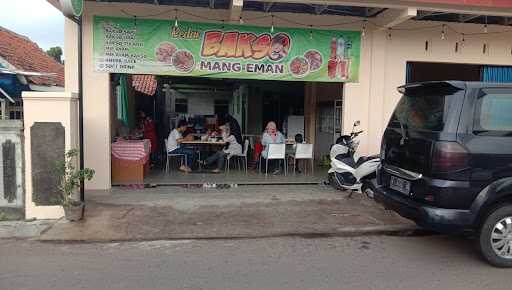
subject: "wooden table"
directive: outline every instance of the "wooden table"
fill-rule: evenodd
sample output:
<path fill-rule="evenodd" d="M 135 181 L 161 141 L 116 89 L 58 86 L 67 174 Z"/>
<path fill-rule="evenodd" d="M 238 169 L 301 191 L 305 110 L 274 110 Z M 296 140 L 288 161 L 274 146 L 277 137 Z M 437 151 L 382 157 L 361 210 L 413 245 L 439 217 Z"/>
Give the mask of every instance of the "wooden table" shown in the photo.
<path fill-rule="evenodd" d="M 111 152 L 112 156 L 111 161 L 111 179 L 113 183 L 143 183 L 144 179 L 144 175 L 148 172 L 150 163 L 149 161 L 151 149 L 151 145 L 150 140 L 146 139 L 142 140 L 125 140 L 116 142 L 111 144 Z"/>
<path fill-rule="evenodd" d="M 209 149 L 207 149 L 208 155 L 212 152 L 212 147 L 215 146 L 225 146 L 227 143 L 223 141 L 207 141 L 195 140 L 193 141 L 182 141 L 181 144 L 184 145 L 192 146 L 197 147 L 205 146 Z M 201 151 L 199 149 L 199 157 L 198 159 L 202 161 L 201 155 Z"/>
<path fill-rule="evenodd" d="M 204 141 L 197 140 L 193 141 L 182 141 L 181 144 L 186 145 L 213 145 L 222 146 L 226 145 L 226 142 L 222 141 Z"/>

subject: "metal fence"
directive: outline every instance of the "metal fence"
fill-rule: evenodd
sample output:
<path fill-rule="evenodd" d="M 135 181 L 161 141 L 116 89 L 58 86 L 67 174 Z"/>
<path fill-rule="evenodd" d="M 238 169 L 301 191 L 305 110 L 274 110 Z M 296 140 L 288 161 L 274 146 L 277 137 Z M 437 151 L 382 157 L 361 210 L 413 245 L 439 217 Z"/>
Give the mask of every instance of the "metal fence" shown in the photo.
<path fill-rule="evenodd" d="M 23 126 L 23 122 L 19 120 L 0 120 L 0 207 L 0 211 L 10 215 L 23 216 L 24 198 L 24 181 L 23 183 L 24 173 Z"/>

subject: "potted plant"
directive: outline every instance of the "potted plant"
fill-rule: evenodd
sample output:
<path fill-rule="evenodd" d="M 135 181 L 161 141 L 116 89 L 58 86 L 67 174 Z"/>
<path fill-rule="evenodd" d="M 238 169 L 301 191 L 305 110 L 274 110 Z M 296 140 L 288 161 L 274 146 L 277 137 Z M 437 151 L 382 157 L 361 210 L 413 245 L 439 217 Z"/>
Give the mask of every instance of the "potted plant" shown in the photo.
<path fill-rule="evenodd" d="M 77 221 L 81 220 L 83 216 L 84 206 L 83 202 L 75 198 L 75 194 L 83 181 L 92 179 L 95 173 L 94 169 L 86 168 L 79 170 L 75 168 L 75 159 L 78 154 L 78 150 L 73 149 L 66 152 L 64 160 L 57 161 L 57 168 L 60 179 L 59 188 L 62 194 L 61 204 L 62 204 L 65 214 L 66 219 L 70 221 Z"/>

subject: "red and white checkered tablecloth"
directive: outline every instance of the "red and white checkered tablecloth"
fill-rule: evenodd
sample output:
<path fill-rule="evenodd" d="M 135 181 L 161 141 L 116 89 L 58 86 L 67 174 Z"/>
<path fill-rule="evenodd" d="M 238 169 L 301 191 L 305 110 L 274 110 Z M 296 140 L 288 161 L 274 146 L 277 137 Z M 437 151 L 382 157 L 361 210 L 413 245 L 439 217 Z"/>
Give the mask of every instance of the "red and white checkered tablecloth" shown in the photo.
<path fill-rule="evenodd" d="M 136 91 L 137 91 L 141 92 L 150 96 L 152 96 L 155 94 L 157 86 L 157 81 L 155 76 L 153 75 L 133 75 L 132 78 L 132 85 Z"/>
<path fill-rule="evenodd" d="M 139 161 L 146 163 L 150 156 L 151 149 L 151 145 L 150 140 L 146 139 L 142 140 L 125 140 L 117 141 L 111 145 L 111 152 L 114 157 L 118 159 L 124 160 Z"/>

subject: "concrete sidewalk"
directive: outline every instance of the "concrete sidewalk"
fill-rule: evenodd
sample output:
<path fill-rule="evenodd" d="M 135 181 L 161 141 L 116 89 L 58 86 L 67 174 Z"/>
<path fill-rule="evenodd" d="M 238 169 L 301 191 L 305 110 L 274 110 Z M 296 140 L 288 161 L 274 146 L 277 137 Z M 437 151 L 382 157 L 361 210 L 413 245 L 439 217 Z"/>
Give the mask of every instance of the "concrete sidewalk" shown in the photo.
<path fill-rule="evenodd" d="M 0 221 L 0 238 L 11 238 L 15 239 L 30 238 L 38 237 L 52 226 L 57 222 L 54 220 L 36 220 L 32 221 Z"/>
<path fill-rule="evenodd" d="M 412 223 L 383 208 L 371 200 L 359 194 L 354 194 L 352 198 L 347 198 L 347 193 L 337 191 L 327 186 L 247 186 L 229 189 L 187 189 L 175 187 L 163 187 L 134 191 L 117 189 L 109 193 L 88 192 L 85 221 L 74 223 L 60 221 L 37 239 L 41 241 L 80 241 L 97 242 L 143 240 L 178 239 L 249 238 L 284 236 L 302 236 L 323 235 L 336 236 L 398 233 L 417 229 Z"/>

